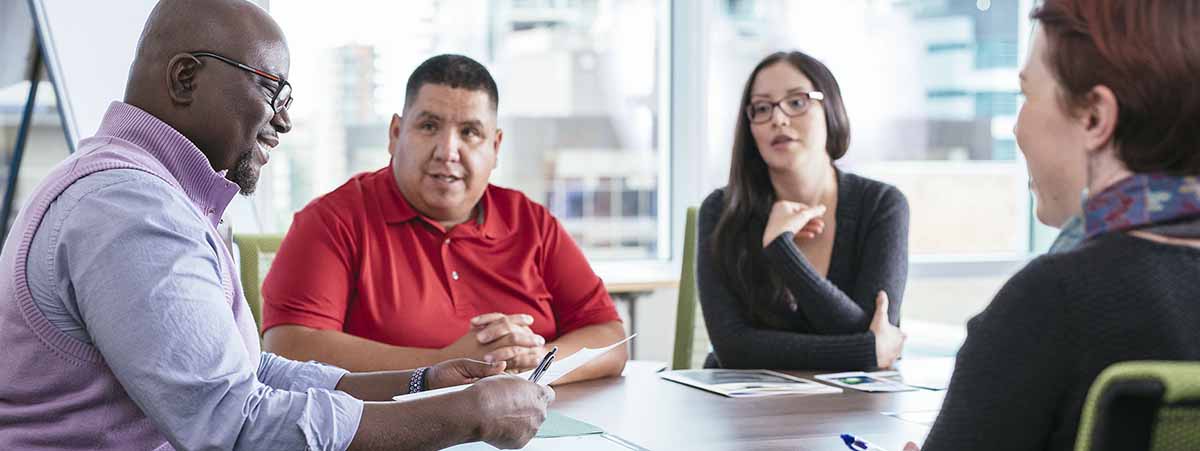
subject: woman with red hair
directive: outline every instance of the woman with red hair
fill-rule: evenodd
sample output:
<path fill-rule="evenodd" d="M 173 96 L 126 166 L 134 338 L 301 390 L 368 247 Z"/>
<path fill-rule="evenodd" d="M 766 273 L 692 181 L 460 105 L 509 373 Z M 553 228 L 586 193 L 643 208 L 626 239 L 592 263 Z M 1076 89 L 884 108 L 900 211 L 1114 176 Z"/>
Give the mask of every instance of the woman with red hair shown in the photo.
<path fill-rule="evenodd" d="M 1200 0 L 1049 0 L 1031 15 L 1038 23 L 1028 60 L 1020 75 L 1025 100 L 1014 131 L 1027 163 L 1038 204 L 1057 202 L 1062 196 L 1074 196 L 1061 175 L 1076 161 L 1086 161 L 1087 189 L 1084 199 L 1085 239 L 1074 251 L 1036 258 L 1005 285 L 985 311 L 971 320 L 942 409 L 925 443 L 925 450 L 1072 450 L 1087 390 L 1100 372 L 1114 363 L 1131 360 L 1200 360 L 1200 184 L 1200 45 Z"/>

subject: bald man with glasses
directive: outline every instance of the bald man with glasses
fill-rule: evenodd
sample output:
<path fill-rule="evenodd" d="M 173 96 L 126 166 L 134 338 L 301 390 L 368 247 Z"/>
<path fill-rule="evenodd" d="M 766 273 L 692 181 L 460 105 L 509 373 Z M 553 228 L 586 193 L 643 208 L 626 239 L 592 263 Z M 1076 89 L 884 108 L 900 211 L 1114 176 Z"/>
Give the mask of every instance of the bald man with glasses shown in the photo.
<path fill-rule="evenodd" d="M 280 28 L 261 8 L 241 0 L 163 0 L 152 12 L 138 46 L 123 102 L 112 102 L 95 136 L 80 142 L 78 152 L 54 168 L 29 198 L 0 254 L 0 437 L 0 450 L 318 449 L 323 450 L 438 449 L 478 439 L 500 447 L 521 447 L 534 436 L 554 395 L 551 389 L 503 373 L 507 366 L 458 358 L 415 371 L 351 373 L 337 367 L 293 361 L 261 351 L 257 329 L 240 285 L 232 257 L 215 230 L 233 195 L 252 193 L 271 150 L 290 129 L 289 51 Z M 467 390 L 405 402 L 390 401 L 394 395 L 474 382 Z"/>

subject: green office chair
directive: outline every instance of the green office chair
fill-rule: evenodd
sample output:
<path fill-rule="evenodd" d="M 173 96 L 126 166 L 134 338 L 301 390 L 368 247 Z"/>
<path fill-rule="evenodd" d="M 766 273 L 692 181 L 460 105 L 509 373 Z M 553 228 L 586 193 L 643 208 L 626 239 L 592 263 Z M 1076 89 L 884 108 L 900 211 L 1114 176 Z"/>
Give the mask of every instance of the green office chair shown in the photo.
<path fill-rule="evenodd" d="M 1114 364 L 1101 373 L 1091 387 L 1083 412 L 1076 447 L 1077 451 L 1131 450 L 1136 449 L 1159 451 L 1192 450 L 1200 449 L 1200 362 L 1133 361 Z"/>
<path fill-rule="evenodd" d="M 698 315 L 699 311 L 696 280 L 697 222 L 698 207 L 687 208 L 681 274 L 679 284 L 674 348 L 671 368 L 675 370 L 692 368 L 701 366 L 708 353 L 708 339 L 702 316 Z"/>
<path fill-rule="evenodd" d="M 280 246 L 283 236 L 278 235 L 240 234 L 233 237 L 234 241 L 239 250 L 241 280 L 245 297 L 251 309 L 257 326 L 261 334 L 262 321 L 261 316 L 261 287 L 267 272 Z"/>

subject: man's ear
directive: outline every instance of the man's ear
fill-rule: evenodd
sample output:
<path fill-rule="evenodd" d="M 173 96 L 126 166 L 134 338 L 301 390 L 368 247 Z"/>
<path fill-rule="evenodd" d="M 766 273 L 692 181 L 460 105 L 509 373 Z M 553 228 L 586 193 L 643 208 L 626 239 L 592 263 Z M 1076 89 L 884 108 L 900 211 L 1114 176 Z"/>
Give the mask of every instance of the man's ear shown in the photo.
<path fill-rule="evenodd" d="M 394 140 L 399 139 L 403 118 L 398 114 L 394 113 L 390 121 L 389 128 L 389 132 L 388 136 L 390 140 Z"/>
<path fill-rule="evenodd" d="M 1115 95 L 1111 89 L 1102 85 L 1096 85 L 1088 95 L 1088 105 L 1083 109 L 1080 120 L 1084 121 L 1084 142 L 1087 152 L 1095 152 L 1106 148 L 1113 144 L 1114 133 L 1119 119 L 1119 105 Z"/>
<path fill-rule="evenodd" d="M 196 76 L 203 64 L 195 56 L 184 53 L 176 55 L 169 60 L 167 69 L 167 85 L 169 98 L 175 105 L 189 105 L 194 102 L 197 81 Z"/>
<path fill-rule="evenodd" d="M 494 149 L 494 155 L 497 161 L 499 160 L 498 158 L 503 137 L 503 133 L 502 129 L 497 128 L 495 140 L 493 145 Z"/>
<path fill-rule="evenodd" d="M 396 152 L 398 151 L 398 146 L 403 124 L 403 118 L 398 114 L 393 114 L 388 127 L 388 152 L 394 157 Z"/>

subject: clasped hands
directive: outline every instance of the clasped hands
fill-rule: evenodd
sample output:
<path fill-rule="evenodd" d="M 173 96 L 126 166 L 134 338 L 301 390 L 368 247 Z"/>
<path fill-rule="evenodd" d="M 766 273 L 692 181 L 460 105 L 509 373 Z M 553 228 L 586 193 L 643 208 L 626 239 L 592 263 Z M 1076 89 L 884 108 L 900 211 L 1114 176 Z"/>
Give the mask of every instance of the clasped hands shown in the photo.
<path fill-rule="evenodd" d="M 445 359 L 459 358 L 463 357 L 480 360 L 489 363 L 505 362 L 507 371 L 518 372 L 531 369 L 538 364 L 547 351 L 545 347 L 546 342 L 545 338 L 533 332 L 531 328 L 534 321 L 533 316 L 526 314 L 487 313 L 470 319 L 471 328 L 461 337 L 453 343 L 442 349 Z"/>

